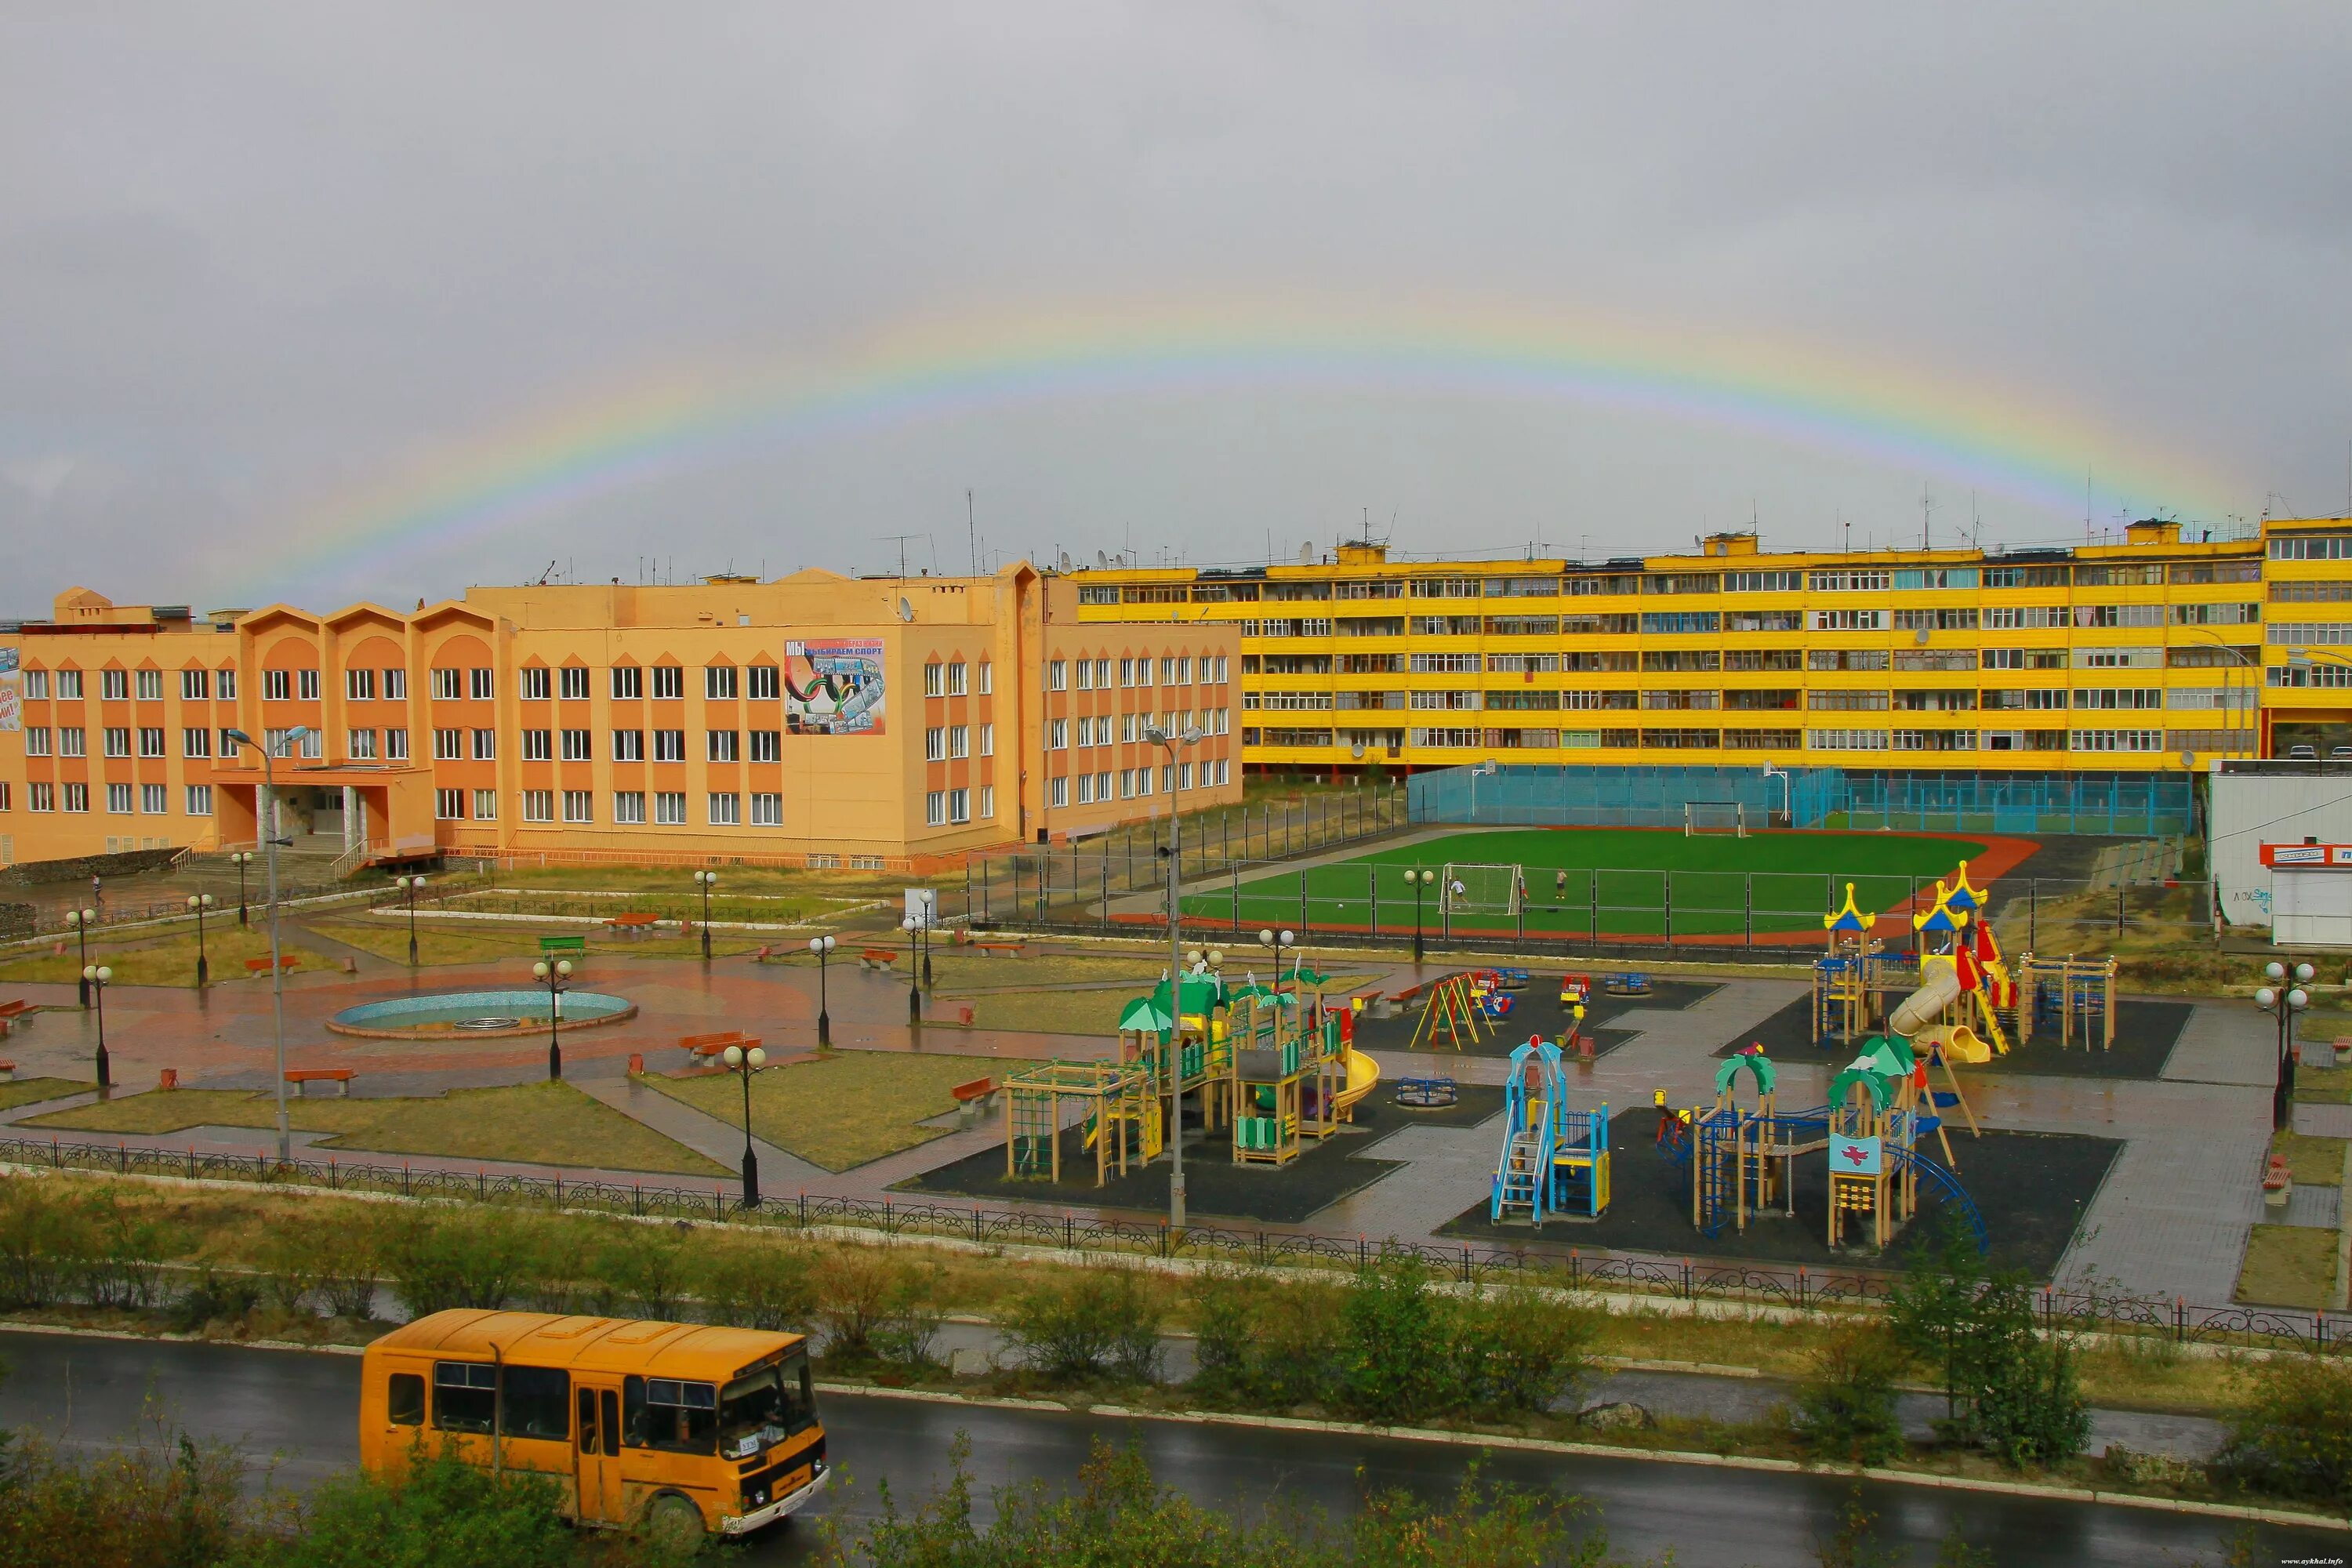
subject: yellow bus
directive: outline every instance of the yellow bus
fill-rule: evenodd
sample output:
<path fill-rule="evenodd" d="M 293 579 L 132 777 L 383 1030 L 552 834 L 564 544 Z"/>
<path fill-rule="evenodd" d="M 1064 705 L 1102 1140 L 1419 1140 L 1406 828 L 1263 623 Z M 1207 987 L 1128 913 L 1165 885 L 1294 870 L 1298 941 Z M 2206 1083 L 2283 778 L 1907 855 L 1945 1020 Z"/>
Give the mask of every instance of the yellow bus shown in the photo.
<path fill-rule="evenodd" d="M 666 1538 L 745 1534 L 801 1510 L 830 1477 L 803 1336 L 727 1327 L 520 1312 L 456 1310 L 425 1316 L 373 1342 L 365 1352 L 360 1424 L 361 1462 L 372 1471 L 397 1471 L 415 1454 L 448 1454 L 488 1468 L 547 1475 L 561 1485 L 567 1516 L 587 1525 L 641 1525 Z"/>

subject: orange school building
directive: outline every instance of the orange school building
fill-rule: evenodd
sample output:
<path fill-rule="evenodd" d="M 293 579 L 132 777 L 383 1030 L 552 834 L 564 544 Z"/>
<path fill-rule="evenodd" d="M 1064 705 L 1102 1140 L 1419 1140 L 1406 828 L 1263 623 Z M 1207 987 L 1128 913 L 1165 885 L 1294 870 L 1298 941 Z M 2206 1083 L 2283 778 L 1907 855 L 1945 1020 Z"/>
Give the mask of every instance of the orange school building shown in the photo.
<path fill-rule="evenodd" d="M 1211 625 L 1080 625 L 1073 584 L 1022 563 L 985 577 L 852 579 L 814 570 L 772 581 L 721 576 L 689 584 L 486 587 L 406 613 L 362 603 L 323 616 L 283 605 L 194 616 L 184 606 L 120 606 L 81 587 L 58 595 L 49 620 L 0 624 L 0 866 L 150 850 L 251 847 L 269 802 L 261 758 L 226 735 L 240 729 L 273 751 L 280 836 L 331 836 L 344 870 L 442 855 L 668 864 L 729 862 L 930 871 L 981 848 L 1082 837 L 1160 810 L 1171 792 L 1185 810 L 1240 799 L 1236 629 Z M 1174 756 L 1141 738 L 1154 722 L 1202 734 Z"/>

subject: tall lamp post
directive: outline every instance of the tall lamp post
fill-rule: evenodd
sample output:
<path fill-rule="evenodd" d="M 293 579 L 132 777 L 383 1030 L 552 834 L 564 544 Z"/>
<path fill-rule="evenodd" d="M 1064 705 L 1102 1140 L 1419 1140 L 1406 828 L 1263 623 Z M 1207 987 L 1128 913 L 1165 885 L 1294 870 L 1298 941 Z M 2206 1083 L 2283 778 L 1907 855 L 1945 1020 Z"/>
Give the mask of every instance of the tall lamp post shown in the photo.
<path fill-rule="evenodd" d="M 1181 1157 L 1181 1109 L 1182 1085 L 1178 1036 L 1181 1012 L 1181 982 L 1183 971 L 1181 918 L 1181 814 L 1178 807 L 1175 775 L 1177 752 L 1198 743 L 1202 735 L 1196 726 L 1175 733 L 1157 724 L 1144 727 L 1141 737 L 1147 743 L 1163 748 L 1169 755 L 1168 795 L 1170 822 L 1167 921 L 1171 951 L 1171 991 L 1167 1051 L 1171 1076 L 1168 1142 L 1171 1154 L 1170 1211 L 1171 1229 L 1181 1230 L 1186 1226 L 1186 1184 Z"/>
<path fill-rule="evenodd" d="M 99 1088 L 104 1089 L 111 1087 L 110 1058 L 106 1043 L 103 1012 L 103 990 L 111 978 L 111 968 L 102 965 L 86 965 L 82 973 L 82 977 L 96 1000 L 98 1039 L 95 1060 L 96 1080 Z"/>
<path fill-rule="evenodd" d="M 269 949 L 273 1006 L 275 1120 L 279 1163 L 290 1163 L 290 1134 L 285 1087 L 285 1046 L 283 1007 L 283 967 L 280 954 L 277 851 L 284 841 L 278 837 L 272 752 L 240 729 L 224 730 L 223 739 L 233 745 L 249 748 L 260 754 L 265 772 L 265 789 L 270 806 L 267 818 L 257 809 L 257 821 L 262 825 L 269 922 Z M 310 732 L 307 726 L 295 726 L 285 732 L 284 742 L 289 750 Z"/>
<path fill-rule="evenodd" d="M 2291 973 L 2284 964 L 2273 961 L 2265 966 L 2264 976 L 2269 983 L 2258 988 L 2253 995 L 2259 1007 L 2273 1016 L 2277 1023 L 2279 1041 L 2273 1099 L 2273 1131 L 2284 1128 L 2288 1123 L 2295 1074 L 2294 1031 L 2295 1017 L 2308 1006 L 2309 997 L 2304 987 L 2315 975 L 2310 963 L 2296 963 Z"/>
<path fill-rule="evenodd" d="M 408 933 L 408 963 L 413 970 L 420 962 L 415 921 L 417 893 L 426 885 L 425 876 L 419 874 L 408 874 L 396 879 L 395 887 L 404 896 L 406 905 Z"/>
<path fill-rule="evenodd" d="M 1407 868 L 1404 873 L 1405 879 L 1414 891 L 1415 923 L 1414 928 L 1413 960 L 1416 966 L 1422 965 L 1424 958 L 1423 901 L 1426 888 L 1434 882 L 1437 873 L 1428 868 Z"/>
<path fill-rule="evenodd" d="M 742 1087 L 743 1120 L 745 1140 L 741 1171 L 743 1194 L 741 1206 L 746 1209 L 758 1208 L 761 1203 L 756 1157 L 751 1136 L 749 1089 L 751 1075 L 765 1063 L 766 1054 L 761 1047 L 755 1044 L 747 1048 L 732 1045 L 727 1047 L 722 1054 L 726 1067 L 739 1074 Z"/>
<path fill-rule="evenodd" d="M 827 959 L 837 945 L 836 937 L 826 935 L 810 939 L 808 945 L 810 951 L 817 956 L 820 967 L 820 1009 L 817 1021 L 817 1039 L 820 1047 L 830 1047 L 829 1014 L 827 1000 Z"/>
<path fill-rule="evenodd" d="M 229 861 L 236 866 L 239 883 L 238 904 L 238 923 L 241 928 L 249 925 L 249 917 L 247 892 L 247 868 L 255 858 L 255 851 L 247 850 L 232 852 L 228 857 Z"/>
<path fill-rule="evenodd" d="M 700 957 L 705 963 L 710 963 L 712 955 L 711 940 L 709 931 L 709 900 L 712 888 L 718 879 L 716 871 L 695 871 L 694 877 L 701 895 Z"/>
<path fill-rule="evenodd" d="M 909 915 L 901 920 L 901 927 L 908 934 L 909 942 L 908 1000 L 908 1014 L 910 1026 L 921 1023 L 921 1001 L 918 957 L 920 923 L 915 916 Z"/>
<path fill-rule="evenodd" d="M 551 1035 L 549 1051 L 549 1077 L 551 1080 L 562 1079 L 562 1070 L 560 1046 L 560 997 L 574 971 L 570 960 L 559 960 L 551 964 L 544 960 L 533 963 L 533 977 L 548 986 L 551 1001 Z"/>
<path fill-rule="evenodd" d="M 208 963 L 205 948 L 205 911 L 215 904 L 215 897 L 208 893 L 190 895 L 186 900 L 188 908 L 196 915 L 199 952 L 196 963 L 196 984 L 201 989 L 209 984 Z"/>
<path fill-rule="evenodd" d="M 68 929 L 76 931 L 78 942 L 78 956 L 80 962 L 81 973 L 78 980 L 79 1006 L 86 1011 L 92 1005 L 91 988 L 88 976 L 89 963 L 87 942 L 89 931 L 98 920 L 98 912 L 95 907 L 67 910 L 65 920 Z"/>

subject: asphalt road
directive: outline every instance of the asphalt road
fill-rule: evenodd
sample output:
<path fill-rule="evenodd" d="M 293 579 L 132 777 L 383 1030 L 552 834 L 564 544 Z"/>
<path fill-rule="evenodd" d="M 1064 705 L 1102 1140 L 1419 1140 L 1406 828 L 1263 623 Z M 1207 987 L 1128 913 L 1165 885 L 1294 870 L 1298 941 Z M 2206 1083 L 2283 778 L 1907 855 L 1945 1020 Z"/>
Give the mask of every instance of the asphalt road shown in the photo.
<path fill-rule="evenodd" d="M 1460 1448 L 1404 1442 L 985 1409 L 871 1397 L 834 1396 L 824 1403 L 831 1452 L 845 1472 L 825 1507 L 854 1518 L 872 1513 L 882 1479 L 903 1500 L 926 1495 L 945 1472 L 949 1449 L 959 1431 L 971 1436 L 972 1471 L 982 1489 L 1037 1478 L 1072 1478 L 1095 1437 L 1139 1442 L 1161 1482 L 1202 1500 L 1254 1504 L 1277 1499 L 1339 1514 L 1370 1485 L 1402 1485 L 1433 1496 L 1450 1492 L 1469 1456 Z M 10 1374 L 0 1389 L 0 1426 L 36 1427 L 72 1446 L 116 1446 L 172 1426 L 239 1446 L 278 1484 L 301 1488 L 355 1462 L 358 1357 L 208 1346 L 0 1333 Z M 1850 1489 L 1835 1479 L 1611 1459 L 1592 1460 L 1506 1453 L 1489 1458 L 1490 1476 L 1588 1500 L 1619 1555 L 1638 1559 L 1673 1549 L 1683 1564 L 1813 1565 Z M 2120 1507 L 2092 1507 L 1900 1486 L 1865 1488 L 1882 1539 L 1925 1563 L 1953 1523 L 2002 1565 L 2220 1563 L 2231 1529 L 2223 1522 Z M 2352 1540 L 2342 1532 L 2263 1529 L 2253 1562 L 2344 1562 Z M 781 1565 L 802 1558 L 809 1533 L 803 1524 L 768 1533 L 745 1556 L 749 1563 Z"/>

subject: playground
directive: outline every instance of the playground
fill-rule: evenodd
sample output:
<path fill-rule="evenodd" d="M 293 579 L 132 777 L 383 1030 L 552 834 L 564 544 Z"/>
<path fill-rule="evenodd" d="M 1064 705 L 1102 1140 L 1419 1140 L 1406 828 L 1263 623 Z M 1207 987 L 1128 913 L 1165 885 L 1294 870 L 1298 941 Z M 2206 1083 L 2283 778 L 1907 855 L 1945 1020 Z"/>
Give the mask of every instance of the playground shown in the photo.
<path fill-rule="evenodd" d="M 1230 887 L 1193 884 L 1183 900 L 1188 918 L 1234 922 L 1237 930 L 1271 923 L 1308 930 L 1411 933 L 1418 923 L 1427 932 L 1517 933 L 1592 939 L 1746 940 L 1749 936 L 1811 940 L 1818 935 L 1825 893 L 1851 881 L 1868 908 L 1902 910 L 1958 861 L 1968 860 L 1988 877 L 2006 871 L 2036 852 L 2033 840 L 1879 832 L 1712 830 L 1696 822 L 1686 828 L 1538 828 L 1448 831 L 1345 859 L 1235 879 Z M 1405 880 L 1408 868 L 1439 873 L 1425 884 Z"/>
<path fill-rule="evenodd" d="M 1633 1031 L 1609 1027 L 1610 1021 L 1635 1009 L 1683 1011 L 1720 989 L 1715 984 L 1661 978 L 1641 971 L 1535 972 L 1518 967 L 1448 972 L 1393 994 L 1370 993 L 1355 1024 L 1358 1042 L 1367 1050 L 1451 1052 L 1472 1057 L 1508 1057 L 1520 1043 L 1537 1036 L 1551 1040 L 1570 1059 L 1594 1061 L 1637 1037 Z"/>

